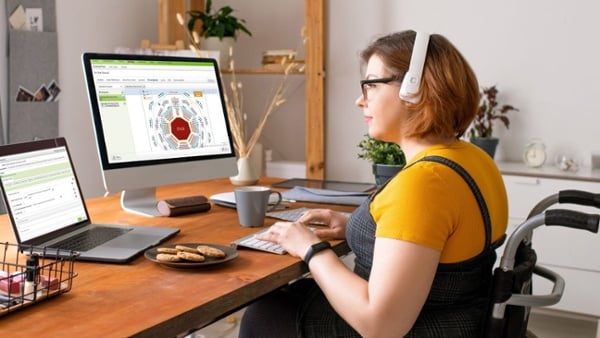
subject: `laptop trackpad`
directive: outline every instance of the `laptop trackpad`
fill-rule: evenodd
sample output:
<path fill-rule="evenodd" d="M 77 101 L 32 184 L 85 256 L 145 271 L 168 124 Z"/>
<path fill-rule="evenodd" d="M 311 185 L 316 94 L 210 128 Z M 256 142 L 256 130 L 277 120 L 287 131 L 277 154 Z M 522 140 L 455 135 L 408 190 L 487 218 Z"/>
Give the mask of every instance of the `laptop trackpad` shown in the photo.
<path fill-rule="evenodd" d="M 127 249 L 144 247 L 142 248 L 148 248 L 159 243 L 162 239 L 161 237 L 157 237 L 156 234 L 149 234 L 142 231 L 138 231 L 135 229 L 126 234 L 112 240 L 108 242 L 105 246 L 111 248 L 122 248 Z"/>

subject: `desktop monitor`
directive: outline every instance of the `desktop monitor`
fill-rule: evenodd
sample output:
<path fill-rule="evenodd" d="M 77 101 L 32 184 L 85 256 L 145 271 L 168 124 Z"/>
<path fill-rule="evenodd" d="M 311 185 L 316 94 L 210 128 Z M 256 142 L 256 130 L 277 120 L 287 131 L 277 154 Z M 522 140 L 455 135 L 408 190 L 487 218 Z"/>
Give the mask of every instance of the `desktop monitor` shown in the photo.
<path fill-rule="evenodd" d="M 135 55 L 84 53 L 82 59 L 104 184 L 107 192 L 121 192 L 121 204 L 124 210 L 148 216 L 157 216 L 155 191 L 157 186 L 204 180 L 235 175 L 237 171 L 235 155 L 222 86 L 216 61 L 212 59 L 148 55 Z"/>

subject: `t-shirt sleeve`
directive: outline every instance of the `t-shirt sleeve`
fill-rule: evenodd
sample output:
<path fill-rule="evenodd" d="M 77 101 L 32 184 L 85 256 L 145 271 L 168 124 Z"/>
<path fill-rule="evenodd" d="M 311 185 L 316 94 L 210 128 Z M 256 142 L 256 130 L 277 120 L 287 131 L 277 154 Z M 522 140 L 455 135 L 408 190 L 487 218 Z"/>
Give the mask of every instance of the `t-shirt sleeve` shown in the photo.
<path fill-rule="evenodd" d="M 454 226 L 457 222 L 455 213 L 458 196 L 452 196 L 443 176 L 433 163 L 418 163 L 412 167 L 408 168 L 398 175 L 375 197 L 371 206 L 371 213 L 377 225 L 376 236 L 404 240 L 423 245 L 441 251 L 452 232 Z"/>

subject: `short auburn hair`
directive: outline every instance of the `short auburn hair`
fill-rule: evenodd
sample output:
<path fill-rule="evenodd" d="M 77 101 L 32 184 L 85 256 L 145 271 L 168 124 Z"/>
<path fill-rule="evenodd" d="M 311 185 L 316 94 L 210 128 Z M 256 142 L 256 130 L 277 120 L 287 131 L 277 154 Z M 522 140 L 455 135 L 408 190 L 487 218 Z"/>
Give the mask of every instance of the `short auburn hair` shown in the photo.
<path fill-rule="evenodd" d="M 478 81 L 469 64 L 451 42 L 441 35 L 431 34 L 429 41 L 420 89 L 418 94 L 421 98 L 420 102 L 415 104 L 407 104 L 409 116 L 407 123 L 401 127 L 406 137 L 425 137 L 430 136 L 459 137 L 463 135 L 473 120 L 477 112 L 480 98 Z M 383 62 L 391 76 L 397 76 L 402 77 L 408 70 L 416 35 L 416 31 L 403 31 L 379 37 L 360 53 L 362 66 L 366 65 L 373 55 L 377 55 Z"/>

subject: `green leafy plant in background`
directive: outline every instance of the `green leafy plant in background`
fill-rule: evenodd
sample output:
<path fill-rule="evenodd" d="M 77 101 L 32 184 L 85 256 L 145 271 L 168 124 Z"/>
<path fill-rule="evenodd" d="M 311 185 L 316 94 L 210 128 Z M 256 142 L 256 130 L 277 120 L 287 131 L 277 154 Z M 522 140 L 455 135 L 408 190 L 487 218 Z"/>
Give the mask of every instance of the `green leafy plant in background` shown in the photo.
<path fill-rule="evenodd" d="M 365 134 L 365 138 L 358 144 L 360 150 L 358 156 L 359 158 L 367 160 L 375 164 L 398 165 L 404 166 L 406 162 L 404 153 L 398 144 L 377 140 L 372 138 Z"/>
<path fill-rule="evenodd" d="M 241 31 L 251 36 L 253 35 L 245 25 L 245 19 L 239 19 L 232 15 L 233 9 L 229 6 L 225 6 L 212 13 L 212 0 L 206 0 L 205 12 L 196 10 L 188 11 L 190 18 L 188 22 L 188 30 L 192 33 L 194 32 L 196 21 L 201 20 L 202 23 L 199 35 L 206 38 L 211 37 L 217 37 L 221 40 L 225 37 L 230 37 L 237 38 L 238 31 Z"/>

